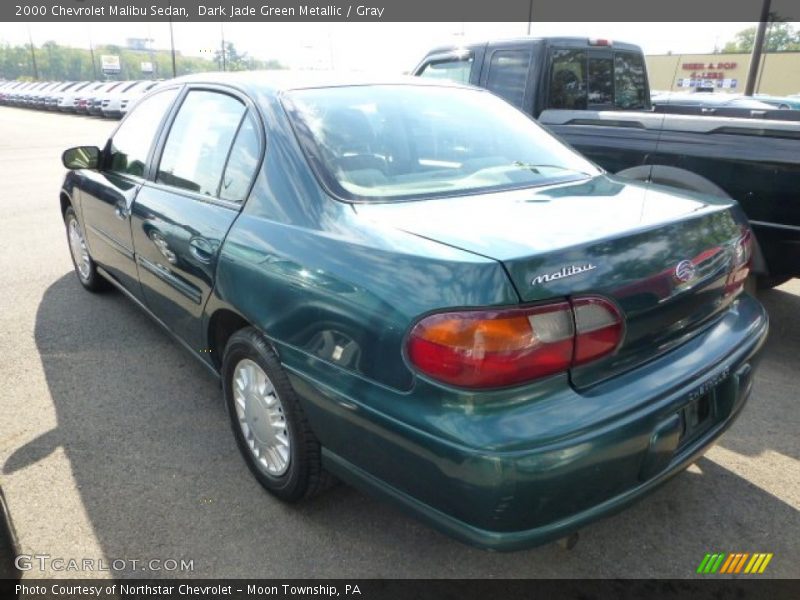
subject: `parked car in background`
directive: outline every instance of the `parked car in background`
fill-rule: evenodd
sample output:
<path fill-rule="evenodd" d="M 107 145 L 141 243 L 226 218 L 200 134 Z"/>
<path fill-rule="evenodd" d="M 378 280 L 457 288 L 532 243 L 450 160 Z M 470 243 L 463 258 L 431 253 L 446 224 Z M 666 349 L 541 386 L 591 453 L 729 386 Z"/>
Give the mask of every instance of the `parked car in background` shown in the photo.
<path fill-rule="evenodd" d="M 703 113 L 712 114 L 719 108 L 734 108 L 767 111 L 773 110 L 775 106 L 755 98 L 739 94 L 725 93 L 681 92 L 668 92 L 651 97 L 654 106 L 666 105 L 671 106 L 700 107 Z"/>
<path fill-rule="evenodd" d="M 52 89 L 43 97 L 40 108 L 48 110 L 56 110 L 60 101 L 64 94 L 65 94 L 69 91 L 85 84 L 87 82 L 69 82 L 67 83 L 56 87 Z"/>
<path fill-rule="evenodd" d="M 745 211 L 756 233 L 754 264 L 758 285 L 771 288 L 800 273 L 800 111 L 785 111 L 765 104 L 754 107 L 652 105 L 644 57 L 639 46 L 614 41 L 562 38 L 526 38 L 434 48 L 413 71 L 416 76 L 453 79 L 486 88 L 533 117 L 604 169 L 627 178 L 707 194 L 737 199 Z M 698 102 L 714 102 L 724 96 L 713 93 L 695 93 L 690 96 Z"/>
<path fill-rule="evenodd" d="M 88 89 L 97 82 L 86 81 L 78 84 L 69 89 L 64 91 L 57 95 L 54 108 L 63 112 L 75 112 L 77 99 L 81 93 Z"/>
<path fill-rule="evenodd" d="M 785 110 L 800 110 L 800 96 L 774 96 L 761 94 L 757 94 L 753 97 L 757 100 Z"/>
<path fill-rule="evenodd" d="M 81 114 L 88 114 L 88 109 L 91 102 L 95 96 L 102 88 L 116 84 L 118 82 L 112 82 L 105 81 L 101 82 L 96 82 L 81 91 L 81 93 L 76 96 L 74 104 L 74 112 Z"/>
<path fill-rule="evenodd" d="M 127 111 L 130 103 L 157 85 L 158 81 L 145 80 L 133 82 L 125 86 L 119 86 L 116 91 L 103 100 L 102 111 L 104 117 L 117 118 L 121 118 Z"/>
<path fill-rule="evenodd" d="M 109 82 L 109 84 L 98 89 L 94 93 L 87 105 L 87 110 L 88 114 L 96 116 L 102 116 L 103 112 L 102 110 L 103 102 L 107 100 L 115 90 L 122 88 L 130 82 L 121 81 L 119 82 Z"/>
<path fill-rule="evenodd" d="M 324 75 L 239 72 L 189 76 L 166 82 L 138 102 L 103 147 L 69 148 L 62 158 L 68 170 L 58 199 L 78 280 L 90 292 L 112 283 L 175 336 L 194 357 L 220 378 L 236 442 L 259 484 L 285 502 L 318 494 L 330 481 L 329 473 L 382 495 L 460 539 L 489 548 L 516 549 L 556 539 L 641 497 L 697 459 L 738 417 L 751 391 L 754 369 L 767 332 L 767 315 L 760 303 L 742 289 L 750 267 L 751 233 L 742 209 L 733 200 L 646 185 L 607 174 L 544 130 L 532 119 L 485 90 L 416 78 L 391 80 L 339 79 Z"/>

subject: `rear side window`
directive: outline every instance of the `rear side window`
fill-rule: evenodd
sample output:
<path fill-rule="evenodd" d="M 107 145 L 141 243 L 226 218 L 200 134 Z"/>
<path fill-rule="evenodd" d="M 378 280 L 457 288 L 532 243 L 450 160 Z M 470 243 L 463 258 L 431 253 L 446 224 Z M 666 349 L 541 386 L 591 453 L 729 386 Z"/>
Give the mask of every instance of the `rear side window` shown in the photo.
<path fill-rule="evenodd" d="M 474 58 L 471 56 L 435 61 L 427 64 L 419 74 L 419 76 L 434 79 L 452 81 L 462 83 L 469 83 L 472 66 Z"/>
<path fill-rule="evenodd" d="M 245 198 L 258 163 L 260 146 L 257 125 L 249 113 L 243 121 L 237 134 L 226 165 L 220 189 L 220 198 L 226 200 L 234 202 L 242 202 Z"/>
<path fill-rule="evenodd" d="M 170 89 L 156 94 L 140 102 L 122 123 L 111 141 L 110 156 L 110 171 L 141 177 L 142 178 L 148 154 L 163 117 L 174 100 L 177 93 L 177 89 Z"/>
<path fill-rule="evenodd" d="M 196 90 L 188 93 L 173 123 L 167 138 L 156 177 L 156 182 L 210 196 L 217 196 L 229 152 L 246 109 L 243 103 L 234 97 L 222 93 Z"/>
<path fill-rule="evenodd" d="M 515 106 L 522 107 L 527 83 L 531 56 L 531 50 L 509 50 L 507 51 L 495 51 L 491 58 L 486 88 Z"/>
<path fill-rule="evenodd" d="M 557 49 L 552 52 L 552 61 L 550 81 L 550 93 L 548 108 L 575 110 L 585 110 L 587 106 L 586 71 L 586 61 L 587 55 L 585 50 Z"/>
<path fill-rule="evenodd" d="M 645 65 L 641 55 L 628 52 L 618 52 L 614 54 L 615 77 L 615 105 L 622 109 L 642 109 L 647 107 L 647 100 L 645 96 Z"/>

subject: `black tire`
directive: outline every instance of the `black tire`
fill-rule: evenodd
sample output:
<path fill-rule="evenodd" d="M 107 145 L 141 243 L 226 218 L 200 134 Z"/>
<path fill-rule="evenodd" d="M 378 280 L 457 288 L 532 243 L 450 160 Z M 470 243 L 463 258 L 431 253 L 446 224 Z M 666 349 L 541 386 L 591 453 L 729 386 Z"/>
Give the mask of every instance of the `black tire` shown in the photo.
<path fill-rule="evenodd" d="M 88 261 L 88 271 L 86 275 L 82 274 L 79 268 L 70 246 L 70 255 L 76 275 L 82 286 L 90 292 L 97 293 L 108 290 L 111 286 L 109 282 L 98 273 L 96 264 L 87 251 Z M 71 244 L 70 239 L 70 225 L 73 220 L 83 237 L 83 228 L 73 208 L 69 205 L 64 214 L 64 221 L 68 245 Z"/>
<path fill-rule="evenodd" d="M 264 337 L 254 327 L 247 327 L 233 334 L 225 347 L 222 364 L 222 376 L 223 392 L 236 442 L 242 455 L 255 478 L 268 491 L 285 502 L 294 502 L 311 497 L 330 487 L 335 480 L 322 468 L 320 444 L 310 426 L 287 376 L 276 355 Z M 244 359 L 252 360 L 262 369 L 272 383 L 282 406 L 287 428 L 290 450 L 288 469 L 281 475 L 277 476 L 269 474 L 259 466 L 245 439 L 236 411 L 233 390 L 233 376 L 236 365 Z"/>

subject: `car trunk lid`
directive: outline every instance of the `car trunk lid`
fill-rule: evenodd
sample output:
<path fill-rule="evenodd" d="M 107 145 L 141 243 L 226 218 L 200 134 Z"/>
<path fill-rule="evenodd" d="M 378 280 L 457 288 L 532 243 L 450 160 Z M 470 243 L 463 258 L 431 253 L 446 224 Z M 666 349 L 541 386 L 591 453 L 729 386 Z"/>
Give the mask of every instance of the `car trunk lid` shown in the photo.
<path fill-rule="evenodd" d="M 498 260 L 503 264 L 523 303 L 586 295 L 600 295 L 615 302 L 626 322 L 622 344 L 614 354 L 571 370 L 571 380 L 577 388 L 587 387 L 658 356 L 698 333 L 734 300 L 728 282 L 737 242 L 743 234 L 744 218 L 733 202 L 656 187 L 628 183 L 605 175 L 580 182 L 493 194 L 410 202 L 355 205 L 355 210 L 360 214 L 417 235 Z"/>

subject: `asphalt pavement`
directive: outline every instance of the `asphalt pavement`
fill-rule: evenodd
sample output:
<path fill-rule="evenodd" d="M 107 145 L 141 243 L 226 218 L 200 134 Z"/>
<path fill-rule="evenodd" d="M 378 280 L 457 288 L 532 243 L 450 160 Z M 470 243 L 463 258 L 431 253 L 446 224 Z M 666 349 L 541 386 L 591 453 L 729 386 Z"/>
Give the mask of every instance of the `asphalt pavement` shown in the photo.
<path fill-rule="evenodd" d="M 0 272 L 4 273 L 0 297 L 0 479 L 22 556 L 49 555 L 50 559 L 32 559 L 23 577 L 139 576 L 250 577 L 692 577 L 706 552 L 770 552 L 775 555 L 762 577 L 800 577 L 800 398 L 796 378 L 800 372 L 800 278 L 759 296 L 770 312 L 772 327 L 752 398 L 739 420 L 702 459 L 633 507 L 581 530 L 578 546 L 568 552 L 555 544 L 517 553 L 491 553 L 463 545 L 423 525 L 392 506 L 343 484 L 300 506 L 286 506 L 260 489 L 237 452 L 217 385 L 200 365 L 118 292 L 95 296 L 84 291 L 74 276 L 59 211 L 58 190 L 64 173 L 59 154 L 70 145 L 102 144 L 116 122 L 0 106 Z M 95 571 L 68 570 L 71 558 Z M 107 570 L 115 559 L 120 571 Z"/>

